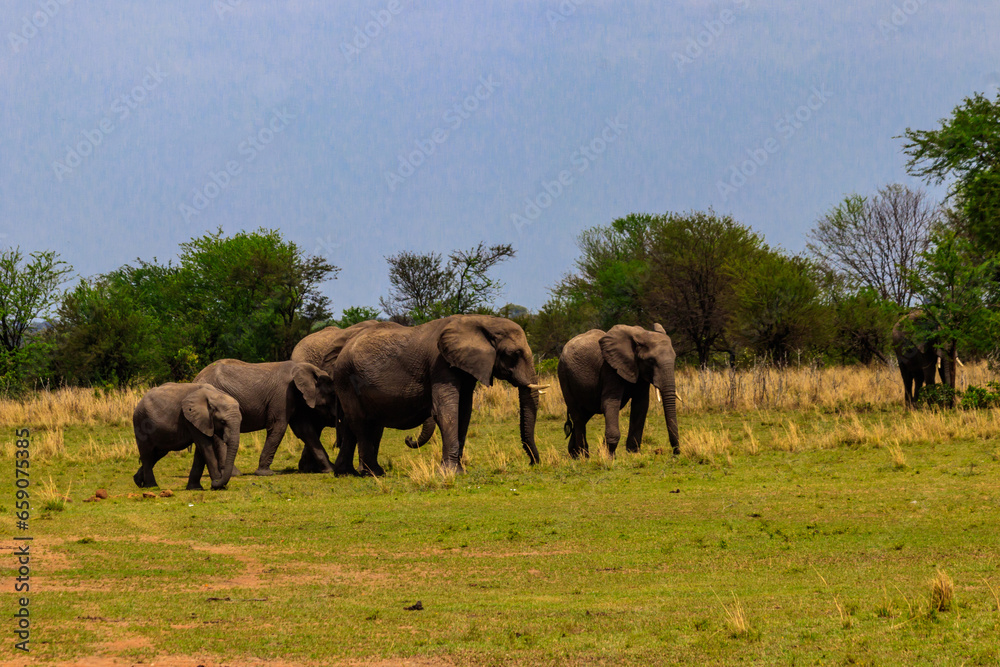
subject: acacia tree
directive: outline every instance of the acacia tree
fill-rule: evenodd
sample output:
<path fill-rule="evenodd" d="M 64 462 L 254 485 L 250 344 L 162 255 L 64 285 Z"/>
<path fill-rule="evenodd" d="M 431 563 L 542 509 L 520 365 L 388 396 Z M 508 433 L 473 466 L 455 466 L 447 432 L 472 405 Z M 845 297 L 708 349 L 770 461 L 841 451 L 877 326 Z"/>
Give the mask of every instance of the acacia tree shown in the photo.
<path fill-rule="evenodd" d="M 951 118 L 941 120 L 937 130 L 906 130 L 903 150 L 910 157 L 907 166 L 910 173 L 934 184 L 940 184 L 953 178 L 950 195 L 963 213 L 967 231 L 981 248 L 991 253 L 1000 252 L 1000 91 L 993 102 L 981 93 L 976 93 L 954 109 Z"/>
<path fill-rule="evenodd" d="M 850 195 L 821 218 L 808 236 L 807 250 L 823 265 L 846 280 L 855 289 L 871 289 L 882 298 L 904 308 L 912 304 L 913 292 L 910 277 L 922 252 L 927 249 L 932 229 L 941 216 L 941 211 L 922 190 L 913 190 L 903 185 L 893 184 L 881 188 L 873 197 Z"/>
<path fill-rule="evenodd" d="M 380 298 L 380 306 L 389 317 L 396 320 L 419 323 L 454 314 L 465 314 L 490 308 L 503 287 L 503 283 L 488 275 L 495 266 L 516 254 L 510 244 L 488 246 L 483 242 L 468 250 L 457 250 L 450 253 L 445 264 L 439 252 L 422 254 L 406 251 L 388 257 L 390 288 L 388 296 Z"/>

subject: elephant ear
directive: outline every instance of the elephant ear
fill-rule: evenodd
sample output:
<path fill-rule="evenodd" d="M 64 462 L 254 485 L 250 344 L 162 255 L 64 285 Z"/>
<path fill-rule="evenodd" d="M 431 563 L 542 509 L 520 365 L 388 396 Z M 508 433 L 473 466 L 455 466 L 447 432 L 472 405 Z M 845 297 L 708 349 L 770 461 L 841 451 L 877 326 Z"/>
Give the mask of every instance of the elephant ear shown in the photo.
<path fill-rule="evenodd" d="M 605 335 L 601 338 L 599 342 L 604 359 L 626 382 L 635 383 L 638 379 L 638 369 L 633 328 L 625 325 L 616 325 Z"/>
<path fill-rule="evenodd" d="M 297 389 L 301 392 L 306 403 L 311 408 L 315 408 L 320 401 L 321 397 L 320 383 L 322 382 L 322 378 L 331 378 L 328 374 L 311 364 L 305 363 L 300 363 L 293 372 L 293 381 Z"/>
<path fill-rule="evenodd" d="M 653 326 L 653 331 L 666 335 L 666 331 L 662 325 L 658 323 L 654 323 Z"/>
<path fill-rule="evenodd" d="M 214 433 L 214 424 L 212 419 L 209 401 L 204 390 L 198 389 L 188 393 L 182 401 L 181 407 L 185 418 L 201 432 L 206 436 L 211 437 Z"/>
<path fill-rule="evenodd" d="M 487 386 L 491 386 L 493 370 L 496 359 L 496 350 L 482 327 L 477 323 L 457 319 L 445 327 L 438 341 L 438 348 L 447 363 L 468 373 Z"/>

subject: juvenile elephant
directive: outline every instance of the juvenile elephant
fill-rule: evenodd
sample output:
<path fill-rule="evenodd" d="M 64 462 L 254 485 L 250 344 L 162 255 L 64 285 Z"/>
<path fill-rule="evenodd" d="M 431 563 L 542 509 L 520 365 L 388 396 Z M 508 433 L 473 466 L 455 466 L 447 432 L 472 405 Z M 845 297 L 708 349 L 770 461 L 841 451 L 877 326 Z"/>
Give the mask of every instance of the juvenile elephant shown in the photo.
<path fill-rule="evenodd" d="M 934 385 L 938 372 L 942 382 L 954 388 L 957 356 L 944 349 L 937 348 L 926 339 L 932 336 L 932 325 L 921 310 L 914 310 L 901 318 L 894 327 L 892 333 L 893 348 L 897 359 L 904 387 L 904 399 L 906 407 L 912 407 L 919 396 L 921 388 L 925 385 Z"/>
<path fill-rule="evenodd" d="M 490 386 L 494 379 L 503 379 L 518 388 L 520 405 L 520 438 L 532 464 L 539 461 L 534 435 L 539 389 L 531 351 L 522 328 L 508 319 L 481 315 L 455 315 L 412 327 L 370 329 L 351 339 L 338 356 L 333 376 L 344 425 L 343 439 L 334 467 L 337 474 L 357 474 L 353 467 L 354 448 L 358 449 L 361 469 L 365 473 L 379 476 L 385 474 L 377 459 L 383 428 L 412 429 L 433 417 L 442 437 L 442 465 L 462 471 L 462 457 L 471 416 L 473 394 L 477 381 Z"/>
<path fill-rule="evenodd" d="M 327 454 L 320 441 L 322 427 L 336 425 L 336 403 L 332 380 L 329 375 L 312 364 L 293 361 L 258 363 L 251 363 L 230 359 L 223 359 L 210 364 L 197 375 L 195 381 L 210 384 L 236 399 L 242 414 L 241 431 L 245 433 L 266 429 L 267 435 L 255 474 L 264 476 L 274 474 L 270 468 L 277 450 L 289 425 L 295 435 L 304 442 L 304 451 L 300 465 L 307 460 L 313 464 L 306 472 L 328 472 L 333 469 Z"/>
<path fill-rule="evenodd" d="M 192 383 L 168 383 L 149 390 L 138 403 L 133 414 L 133 426 L 141 464 L 133 479 L 140 488 L 158 486 L 153 471 L 154 465 L 169 452 L 182 450 L 194 443 L 194 458 L 187 485 L 187 490 L 202 490 L 200 479 L 207 464 L 212 490 L 222 489 L 227 485 L 231 477 L 239 445 L 241 414 L 236 400 L 208 384 Z"/>
<path fill-rule="evenodd" d="M 557 373 L 567 409 L 567 419 L 564 429 L 569 439 L 569 452 L 572 457 L 589 456 L 589 447 L 586 437 L 586 425 L 592 416 L 599 413 L 605 416 L 605 440 L 609 453 L 614 454 L 620 439 L 619 412 L 631 400 L 632 406 L 626 445 L 627 451 L 639 451 L 648 409 L 651 384 L 657 388 L 661 396 L 669 438 L 674 454 L 679 454 L 679 441 L 676 414 L 676 396 L 674 372 L 675 354 L 670 340 L 661 325 L 655 323 L 653 332 L 635 326 L 617 325 L 607 332 L 595 329 L 574 337 L 564 347 L 559 359 Z"/>
<path fill-rule="evenodd" d="M 311 363 L 332 376 L 337 358 L 344 347 L 352 338 L 366 331 L 375 330 L 396 330 L 405 329 L 403 325 L 392 322 L 380 322 L 373 320 L 367 320 L 342 329 L 335 326 L 329 326 L 305 337 L 294 348 L 291 356 L 291 360 Z M 429 416 L 422 425 L 422 429 L 416 441 L 409 434 L 404 440 L 410 448 L 422 447 L 433 435 L 436 426 L 433 417 Z M 311 462 L 307 458 L 308 450 L 304 450 L 299 470 L 309 466 Z M 340 448 L 341 434 L 338 426 L 335 448 Z"/>

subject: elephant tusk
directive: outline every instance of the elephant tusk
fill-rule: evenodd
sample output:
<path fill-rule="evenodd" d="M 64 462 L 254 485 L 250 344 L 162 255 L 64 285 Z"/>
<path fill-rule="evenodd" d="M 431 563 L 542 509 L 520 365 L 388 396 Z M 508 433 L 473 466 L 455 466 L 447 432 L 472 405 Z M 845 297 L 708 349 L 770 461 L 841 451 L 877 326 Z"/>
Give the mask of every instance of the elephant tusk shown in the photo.
<path fill-rule="evenodd" d="M 958 366 L 963 367 L 964 367 L 964 363 L 956 356 L 956 362 Z"/>
<path fill-rule="evenodd" d="M 654 387 L 656 394 L 656 398 L 657 402 L 662 402 L 662 396 L 660 391 L 658 388 Z M 675 397 L 678 401 L 683 402 L 683 400 L 678 392 L 675 391 Z"/>
<path fill-rule="evenodd" d="M 548 393 L 544 390 L 539 390 L 539 394 L 542 395 Z"/>
<path fill-rule="evenodd" d="M 527 387 L 531 390 L 540 390 L 548 388 L 551 385 L 547 384 L 544 385 L 540 384 L 528 384 Z"/>

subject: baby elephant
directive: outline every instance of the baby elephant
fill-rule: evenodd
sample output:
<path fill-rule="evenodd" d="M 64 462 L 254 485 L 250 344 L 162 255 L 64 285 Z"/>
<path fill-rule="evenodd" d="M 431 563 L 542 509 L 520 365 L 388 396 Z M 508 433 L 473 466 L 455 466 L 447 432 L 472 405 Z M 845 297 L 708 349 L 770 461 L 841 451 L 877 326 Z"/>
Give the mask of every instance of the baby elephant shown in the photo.
<path fill-rule="evenodd" d="M 620 439 L 619 412 L 631 400 L 632 406 L 626 445 L 627 451 L 639 451 L 648 409 L 651 384 L 658 389 L 662 398 L 668 435 L 674 454 L 679 453 L 674 370 L 675 355 L 671 341 L 660 324 L 654 324 L 654 331 L 648 331 L 636 326 L 616 325 L 607 332 L 595 329 L 574 337 L 563 347 L 558 364 L 558 376 L 568 413 L 564 430 L 569 439 L 569 453 L 573 458 L 590 455 L 586 435 L 586 424 L 593 415 L 600 413 L 605 417 L 605 440 L 609 453 L 614 454 Z"/>
<path fill-rule="evenodd" d="M 319 438 L 323 428 L 336 426 L 336 397 L 331 376 L 310 363 L 293 361 L 258 363 L 249 363 L 232 359 L 223 359 L 210 364 L 198 374 L 194 381 L 208 383 L 236 399 L 242 414 L 241 430 L 245 433 L 266 429 L 267 434 L 256 475 L 272 475 L 271 464 L 288 427 L 306 444 L 298 468 L 303 472 L 331 472 L 333 468 Z"/>
<path fill-rule="evenodd" d="M 182 450 L 194 443 L 194 458 L 187 486 L 187 490 L 203 490 L 200 482 L 206 463 L 210 474 L 212 490 L 223 489 L 230 481 L 239 445 L 241 415 L 237 401 L 208 384 L 188 383 L 168 383 L 148 391 L 139 402 L 133 413 L 134 432 L 142 465 L 132 479 L 141 488 L 158 486 L 153 471 L 154 465 L 169 452 Z"/>

